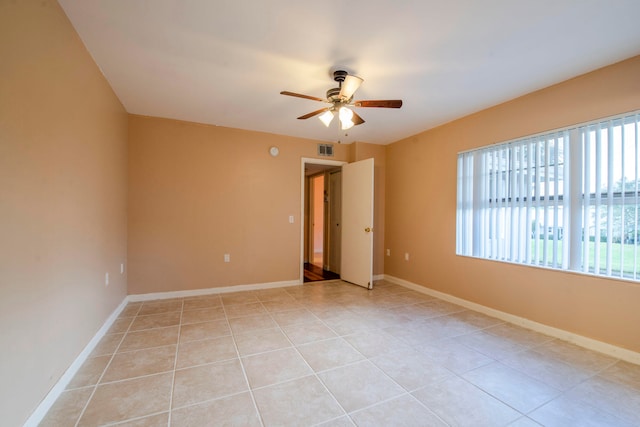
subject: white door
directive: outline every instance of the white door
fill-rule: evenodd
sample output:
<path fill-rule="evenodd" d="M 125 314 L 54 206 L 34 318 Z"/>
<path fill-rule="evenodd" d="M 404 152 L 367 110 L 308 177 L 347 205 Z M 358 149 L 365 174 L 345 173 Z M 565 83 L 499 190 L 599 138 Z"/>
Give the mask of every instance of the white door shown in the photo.
<path fill-rule="evenodd" d="M 342 250 L 340 275 L 342 280 L 371 289 L 373 288 L 373 213 L 374 181 L 374 159 L 367 159 L 358 162 L 342 165 Z"/>

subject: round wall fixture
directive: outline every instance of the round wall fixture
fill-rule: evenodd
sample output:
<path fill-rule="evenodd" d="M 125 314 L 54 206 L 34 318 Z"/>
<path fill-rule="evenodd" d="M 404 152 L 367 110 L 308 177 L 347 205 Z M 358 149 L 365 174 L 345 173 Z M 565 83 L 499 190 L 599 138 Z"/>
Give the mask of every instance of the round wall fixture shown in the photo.
<path fill-rule="evenodd" d="M 271 146 L 269 150 L 270 155 L 274 157 L 278 156 L 279 152 L 279 148 L 275 146 Z"/>

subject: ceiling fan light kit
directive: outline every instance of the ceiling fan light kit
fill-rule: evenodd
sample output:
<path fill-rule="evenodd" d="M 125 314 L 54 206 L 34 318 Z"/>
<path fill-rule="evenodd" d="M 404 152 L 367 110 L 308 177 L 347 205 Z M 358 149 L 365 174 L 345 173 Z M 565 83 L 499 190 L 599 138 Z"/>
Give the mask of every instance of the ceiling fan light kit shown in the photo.
<path fill-rule="evenodd" d="M 341 129 L 343 130 L 347 130 L 354 126 L 354 122 L 352 120 L 354 114 L 353 111 L 343 106 L 344 107 L 340 107 L 339 112 L 339 117 L 341 124 Z"/>
<path fill-rule="evenodd" d="M 338 116 L 342 130 L 347 130 L 354 126 L 355 124 L 352 119 L 354 114 L 353 111 L 343 106 L 338 109 Z M 335 115 L 332 109 L 326 111 L 319 116 L 319 118 L 323 123 L 328 128 L 333 119 Z"/>
<path fill-rule="evenodd" d="M 329 126 L 334 117 L 333 111 L 327 110 L 319 116 L 319 119 L 323 122 L 326 127 L 330 127 Z"/>
<path fill-rule="evenodd" d="M 353 95 L 363 82 L 362 78 L 356 76 L 350 75 L 345 71 L 341 70 L 335 70 L 333 74 L 334 81 L 338 82 L 338 87 L 327 90 L 325 99 L 287 91 L 279 92 L 283 95 L 297 97 L 327 103 L 329 106 L 298 117 L 298 119 L 303 120 L 319 115 L 319 118 L 326 127 L 329 127 L 337 111 L 341 130 L 348 130 L 354 126 L 366 123 L 363 119 L 349 107 L 401 108 L 402 104 L 402 100 L 365 100 L 353 101 Z"/>

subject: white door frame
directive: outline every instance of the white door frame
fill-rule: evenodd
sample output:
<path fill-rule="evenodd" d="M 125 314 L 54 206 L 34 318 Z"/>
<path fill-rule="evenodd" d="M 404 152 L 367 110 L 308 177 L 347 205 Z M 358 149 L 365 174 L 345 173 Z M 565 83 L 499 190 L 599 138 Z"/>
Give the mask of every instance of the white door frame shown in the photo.
<path fill-rule="evenodd" d="M 330 160 L 326 159 L 308 158 L 303 157 L 301 160 L 301 190 L 300 229 L 301 233 L 300 252 L 300 260 L 299 264 L 300 270 L 300 284 L 304 284 L 304 232 L 305 196 L 305 163 L 340 167 L 349 162 L 344 161 Z"/>

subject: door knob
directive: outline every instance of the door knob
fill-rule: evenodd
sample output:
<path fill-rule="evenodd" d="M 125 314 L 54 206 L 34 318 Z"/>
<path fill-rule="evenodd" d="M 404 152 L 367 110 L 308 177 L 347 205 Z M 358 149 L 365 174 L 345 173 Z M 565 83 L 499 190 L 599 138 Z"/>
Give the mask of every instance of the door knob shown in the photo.
<path fill-rule="evenodd" d="M 366 232 L 368 233 L 373 231 L 373 229 L 369 227 L 367 227 L 366 229 L 365 227 L 365 232 Z"/>

